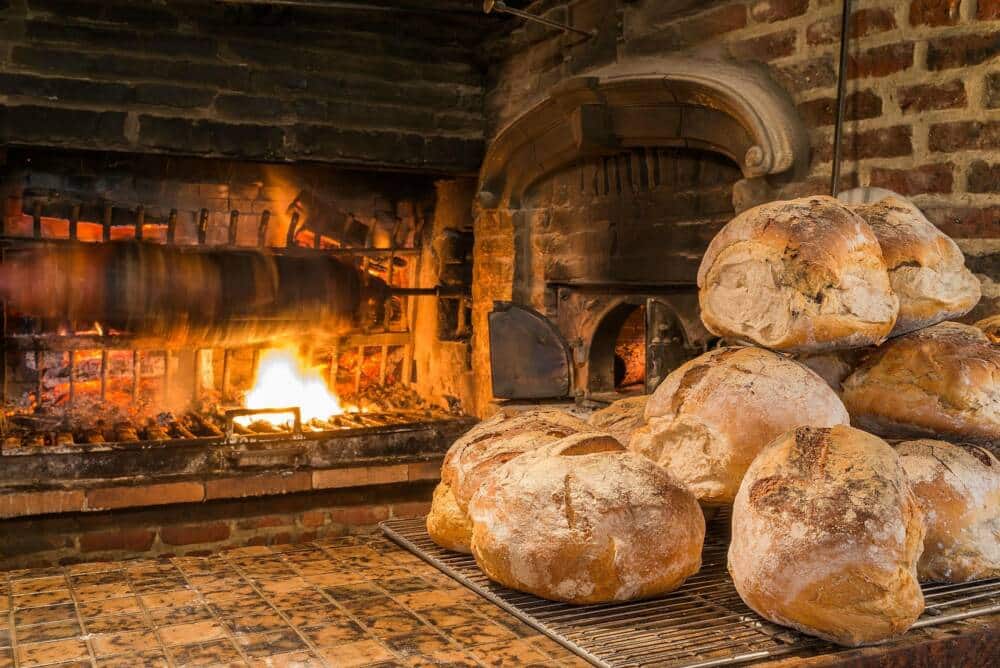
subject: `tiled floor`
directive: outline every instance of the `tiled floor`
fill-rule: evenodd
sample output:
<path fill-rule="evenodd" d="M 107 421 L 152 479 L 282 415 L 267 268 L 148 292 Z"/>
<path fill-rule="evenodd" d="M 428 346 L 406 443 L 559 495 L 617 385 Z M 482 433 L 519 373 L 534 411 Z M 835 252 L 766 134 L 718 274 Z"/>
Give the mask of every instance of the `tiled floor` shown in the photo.
<path fill-rule="evenodd" d="M 112 667 L 167 666 L 567 666 L 587 664 L 380 536 L 331 539 L 302 545 L 238 549 L 207 557 L 101 563 L 0 573 L 0 668 L 107 666 Z"/>

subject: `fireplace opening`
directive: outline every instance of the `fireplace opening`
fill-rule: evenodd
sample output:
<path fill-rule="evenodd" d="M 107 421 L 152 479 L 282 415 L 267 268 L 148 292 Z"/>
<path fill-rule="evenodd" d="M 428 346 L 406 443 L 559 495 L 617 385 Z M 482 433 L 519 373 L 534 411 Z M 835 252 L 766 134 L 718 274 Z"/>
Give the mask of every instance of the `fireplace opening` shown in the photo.
<path fill-rule="evenodd" d="M 614 392 L 625 393 L 642 393 L 645 387 L 646 347 L 646 307 L 640 304 L 622 303 L 610 309 L 596 328 L 590 345 L 589 388 L 592 393 Z"/>

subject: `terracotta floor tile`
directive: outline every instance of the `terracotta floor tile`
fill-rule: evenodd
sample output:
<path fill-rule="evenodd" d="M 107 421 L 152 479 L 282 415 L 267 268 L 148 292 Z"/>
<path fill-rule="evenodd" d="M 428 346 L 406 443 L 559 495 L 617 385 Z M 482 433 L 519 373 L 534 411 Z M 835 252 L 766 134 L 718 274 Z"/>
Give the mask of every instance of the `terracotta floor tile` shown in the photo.
<path fill-rule="evenodd" d="M 374 617 L 398 614 L 407 614 L 406 608 L 396 601 L 384 595 L 383 597 L 342 601 L 341 603 L 348 611 L 360 617 Z"/>
<path fill-rule="evenodd" d="M 395 658 L 393 654 L 381 644 L 373 640 L 367 640 L 340 645 L 321 650 L 325 659 L 333 665 L 339 668 L 353 668 L 382 661 L 391 660 Z"/>
<path fill-rule="evenodd" d="M 391 594 L 406 593 L 410 592 L 427 590 L 432 588 L 431 584 L 426 580 L 418 576 L 379 580 L 376 584 Z"/>
<path fill-rule="evenodd" d="M 275 655 L 307 650 L 309 648 L 299 635 L 291 630 L 282 632 L 240 635 L 236 637 L 236 643 L 248 657 L 259 658 Z"/>
<path fill-rule="evenodd" d="M 149 610 L 164 607 L 176 607 L 188 605 L 195 603 L 199 599 L 199 595 L 196 591 L 189 589 L 166 592 L 141 595 L 140 599 L 144 607 Z"/>
<path fill-rule="evenodd" d="M 389 637 L 384 640 L 385 644 L 396 652 L 404 656 L 425 655 L 448 650 L 456 649 L 455 645 L 435 631 L 427 629 Z"/>
<path fill-rule="evenodd" d="M 75 620 L 67 620 L 62 622 L 22 627 L 17 629 L 17 643 L 32 643 L 68 639 L 82 634 L 79 623 Z"/>
<path fill-rule="evenodd" d="M 98 658 L 96 663 L 99 668 L 136 668 L 141 666 L 143 668 L 167 668 L 169 664 L 164 654 L 157 650 L 137 654 L 123 655 L 112 657 Z"/>
<path fill-rule="evenodd" d="M 219 664 L 243 663 L 242 658 L 230 640 L 226 639 L 195 645 L 185 645 L 170 647 L 169 651 L 178 666 L 211 666 Z"/>
<path fill-rule="evenodd" d="M 90 655 L 85 643 L 79 639 L 68 639 L 52 642 L 24 644 L 18 646 L 18 662 L 22 668 L 26 668 L 81 659 Z"/>
<path fill-rule="evenodd" d="M 420 611 L 420 614 L 425 618 L 433 625 L 440 628 L 448 628 L 465 624 L 484 622 L 483 618 L 470 608 L 465 606 L 447 606 L 440 608 L 428 608 Z"/>
<path fill-rule="evenodd" d="M 269 555 L 271 554 L 271 549 L 266 546 L 250 546 L 246 547 L 236 548 L 226 551 L 225 555 L 228 556 L 235 557 Z"/>
<path fill-rule="evenodd" d="M 292 625 L 301 628 L 321 625 L 335 620 L 346 619 L 345 613 L 340 610 L 337 606 L 331 603 L 328 603 L 321 606 L 286 611 L 285 613 Z"/>
<path fill-rule="evenodd" d="M 84 617 L 94 617 L 125 613 L 137 612 L 141 609 L 137 598 L 133 596 L 104 600 L 82 601 L 78 603 L 80 614 Z"/>
<path fill-rule="evenodd" d="M 469 654 L 463 651 L 454 650 L 448 651 L 436 652 L 426 656 L 412 656 L 407 659 L 406 665 L 415 668 L 480 668 L 480 664 Z"/>
<path fill-rule="evenodd" d="M 155 626 L 160 627 L 172 626 L 182 624 L 210 620 L 214 619 L 214 615 L 208 607 L 203 605 L 194 605 L 190 606 L 163 608 L 155 609 L 148 612 L 149 616 Z"/>
<path fill-rule="evenodd" d="M 473 648 L 468 651 L 483 664 L 491 668 L 504 668 L 508 666 L 523 666 L 541 663 L 548 663 L 552 660 L 536 648 L 529 642 L 525 640 L 517 640 L 510 642 L 503 642 L 491 645 L 485 645 Z"/>
<path fill-rule="evenodd" d="M 384 597 L 386 593 L 371 583 L 360 583 L 358 584 L 330 587 L 325 589 L 325 593 L 340 602 L 363 599 L 369 599 L 373 597 Z"/>
<path fill-rule="evenodd" d="M 394 597 L 405 605 L 413 609 L 418 610 L 432 607 L 437 608 L 450 606 L 458 602 L 453 592 L 448 591 L 430 590 L 398 594 Z"/>
<path fill-rule="evenodd" d="M 225 624 L 235 633 L 257 633 L 269 631 L 284 630 L 290 627 L 281 617 L 275 613 L 252 615 L 240 617 L 229 618 L 225 620 Z"/>
<path fill-rule="evenodd" d="M 76 607 L 72 604 L 62 604 L 56 605 L 18 610 L 14 614 L 14 618 L 16 626 L 23 626 L 69 620 L 76 618 Z"/>
<path fill-rule="evenodd" d="M 118 571 L 103 571 L 97 572 L 70 576 L 70 582 L 75 589 L 92 586 L 127 583 L 127 579 L 125 573 Z"/>
<path fill-rule="evenodd" d="M 309 629 L 302 629 L 301 633 L 311 642 L 318 647 L 329 647 L 371 638 L 356 622 L 346 619 L 332 620 L 321 626 Z"/>
<path fill-rule="evenodd" d="M 72 575 L 112 571 L 121 571 L 121 564 L 118 562 L 88 562 L 86 563 L 74 564 L 65 567 L 65 570 Z"/>
<path fill-rule="evenodd" d="M 235 575 L 231 576 L 221 577 L 217 575 L 189 575 L 188 580 L 191 586 L 202 593 L 217 592 L 221 592 L 248 585 L 241 577 Z"/>
<path fill-rule="evenodd" d="M 13 582 L 11 588 L 11 592 L 14 596 L 63 589 L 68 589 L 68 583 L 64 575 L 51 575 L 53 576 L 39 577 L 31 579 L 18 580 Z"/>
<path fill-rule="evenodd" d="M 211 602 L 222 602 L 256 596 L 256 592 L 250 584 L 241 584 L 243 585 L 234 586 L 223 591 L 211 592 L 203 594 L 203 598 Z"/>
<path fill-rule="evenodd" d="M 127 582 L 116 582 L 112 583 L 75 587 L 74 591 L 77 599 L 81 601 L 92 600 L 102 600 L 128 596 L 133 593 Z"/>
<path fill-rule="evenodd" d="M 7 647 L 5 648 L 0 648 L 0 668 L 14 668 L 15 664 L 13 652 L 11 648 Z"/>
<path fill-rule="evenodd" d="M 73 599 L 71 592 L 68 588 L 54 590 L 18 595 L 13 596 L 12 600 L 14 609 L 29 608 L 59 604 L 72 603 Z"/>
<path fill-rule="evenodd" d="M 303 579 L 297 576 L 292 578 L 273 580 L 262 580 L 257 583 L 258 588 L 267 596 L 274 595 L 279 595 L 287 593 L 300 591 L 309 588 L 310 584 Z"/>
<path fill-rule="evenodd" d="M 10 647 L 12 643 L 11 642 L 11 632 L 9 627 L 5 626 L 2 628 L 0 628 L 0 649 Z"/>
<path fill-rule="evenodd" d="M 250 666 L 253 668 L 320 668 L 324 665 L 320 659 L 310 652 L 295 652 L 293 653 L 281 654 L 259 659 L 251 659 Z"/>
<path fill-rule="evenodd" d="M 380 638 L 406 633 L 414 632 L 418 630 L 429 630 L 428 626 L 411 614 L 394 614 L 380 617 L 360 617 L 361 623 L 373 633 Z"/>
<path fill-rule="evenodd" d="M 310 561 L 294 562 L 291 567 L 303 576 L 324 574 L 335 570 L 332 562 L 325 560 L 308 560 Z"/>
<path fill-rule="evenodd" d="M 11 607 L 11 603 L 9 594 L 5 592 L 5 593 L 0 594 L 0 613 L 6 613 Z"/>
<path fill-rule="evenodd" d="M 208 607 L 218 616 L 224 618 L 241 616 L 253 614 L 269 614 L 273 611 L 266 601 L 255 594 L 253 597 L 210 603 Z"/>
<path fill-rule="evenodd" d="M 488 644 L 504 641 L 511 641 L 516 639 L 516 635 L 506 628 L 488 621 L 484 621 L 450 628 L 445 631 L 448 635 L 464 646 L 472 646 Z"/>
<path fill-rule="evenodd" d="M 149 631 L 125 631 L 121 632 L 91 635 L 91 643 L 97 657 L 125 654 L 132 654 L 159 649 L 160 645 L 155 634 Z"/>
<path fill-rule="evenodd" d="M 304 576 L 305 580 L 312 585 L 324 588 L 329 588 L 347 586 L 363 583 L 374 578 L 370 577 L 366 573 L 356 572 L 343 573 L 337 572 L 330 572 L 317 575 L 312 575 Z"/>
<path fill-rule="evenodd" d="M 160 594 L 179 591 L 188 588 L 186 580 L 179 576 L 176 578 L 152 579 L 134 579 L 130 580 L 130 584 L 134 592 L 138 594 Z"/>
<path fill-rule="evenodd" d="M 268 595 L 267 597 L 270 603 L 275 607 L 282 610 L 292 610 L 305 607 L 313 607 L 325 605 L 330 601 L 319 591 L 312 588 L 307 588 L 282 594 Z"/>
<path fill-rule="evenodd" d="M 150 630 L 148 622 L 143 614 L 139 613 L 132 613 L 134 614 L 114 615 L 102 617 L 88 618 L 84 619 L 84 624 L 88 633 L 111 633 L 127 631 L 143 631 Z"/>
<path fill-rule="evenodd" d="M 226 633 L 221 625 L 213 620 L 200 621 L 161 627 L 158 631 L 163 643 L 168 646 L 200 643 L 209 640 L 213 640 L 221 637 Z"/>

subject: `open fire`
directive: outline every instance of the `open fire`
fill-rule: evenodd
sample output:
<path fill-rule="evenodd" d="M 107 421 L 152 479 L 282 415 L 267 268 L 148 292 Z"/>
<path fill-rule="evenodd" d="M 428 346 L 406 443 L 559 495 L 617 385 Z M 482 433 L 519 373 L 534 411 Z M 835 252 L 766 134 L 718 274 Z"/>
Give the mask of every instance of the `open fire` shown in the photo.
<path fill-rule="evenodd" d="M 345 412 L 337 396 L 330 390 L 319 369 L 308 367 L 294 351 L 287 349 L 270 349 L 261 354 L 259 371 L 252 387 L 246 394 L 244 404 L 248 409 L 266 409 L 280 407 L 298 407 L 302 421 L 309 422 L 317 420 L 326 421 Z M 237 423 L 249 427 L 255 420 L 263 420 L 277 427 L 286 426 L 294 420 L 294 413 L 272 413 L 249 416 L 240 416 L 235 419 Z"/>

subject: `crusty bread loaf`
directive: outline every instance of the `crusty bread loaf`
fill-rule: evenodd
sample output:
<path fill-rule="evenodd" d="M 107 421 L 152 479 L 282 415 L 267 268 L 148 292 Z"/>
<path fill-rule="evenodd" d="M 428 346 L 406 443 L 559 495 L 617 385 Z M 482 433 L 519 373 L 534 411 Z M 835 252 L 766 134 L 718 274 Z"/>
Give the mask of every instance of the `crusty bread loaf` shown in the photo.
<path fill-rule="evenodd" d="M 975 323 L 976 327 L 984 332 L 991 343 L 996 344 L 1000 343 L 1000 313 L 981 320 Z"/>
<path fill-rule="evenodd" d="M 449 448 L 442 466 L 442 481 L 435 493 L 427 520 L 428 533 L 435 542 L 445 548 L 470 553 L 471 525 L 467 516 L 468 502 L 483 480 L 503 463 L 525 452 L 578 432 L 594 430 L 587 423 L 557 409 L 533 409 L 521 411 L 504 410 L 478 424 L 461 437 Z"/>
<path fill-rule="evenodd" d="M 951 322 L 944 322 L 891 340 L 869 355 L 861 365 L 844 381 L 842 397 L 856 426 L 880 435 L 893 438 L 926 437 L 973 441 L 986 444 L 1000 442 L 1000 348 L 990 343 L 985 334 L 975 327 Z"/>
<path fill-rule="evenodd" d="M 956 243 L 926 219 L 921 211 L 909 202 L 895 197 L 889 197 L 874 203 L 850 207 L 871 226 L 880 244 L 893 290 L 899 299 L 899 316 L 890 336 L 896 336 L 964 315 L 974 307 L 981 297 L 980 281 L 965 266 L 965 258 Z"/>
<path fill-rule="evenodd" d="M 431 508 L 426 519 L 426 527 L 429 535 L 434 542 L 444 548 L 463 553 L 471 553 L 471 546 L 472 524 L 466 512 L 459 508 L 449 485 L 442 481 L 436 487 L 433 493 Z"/>
<path fill-rule="evenodd" d="M 689 361 L 668 375 L 650 398 L 646 408 L 646 425 L 634 432 L 628 447 L 662 466 L 682 483 L 705 505 L 726 505 L 732 503 L 747 468 L 760 450 L 777 436 L 799 425 L 830 426 L 850 423 L 847 411 L 834 391 L 817 375 L 792 359 L 760 348 L 727 347 L 714 350 Z"/>
<path fill-rule="evenodd" d="M 743 481 L 734 505 L 728 567 L 743 602 L 767 619 L 847 646 L 880 642 L 906 630 L 922 612 L 925 603 L 917 580 L 916 565 L 923 545 L 923 517 L 895 451 L 882 439 L 850 427 L 839 426 L 831 428 L 800 427 L 777 438 L 755 459 Z"/>
<path fill-rule="evenodd" d="M 917 569 L 921 581 L 961 582 L 978 579 L 1000 577 L 1000 461 L 986 450 L 975 445 L 955 444 L 935 440 L 923 439 L 897 444 L 896 449 L 917 500 L 924 512 L 926 532 L 923 551 Z"/>
<path fill-rule="evenodd" d="M 839 394 L 842 390 L 842 383 L 852 373 L 866 353 L 875 348 L 859 348 L 861 349 L 842 350 L 815 354 L 795 355 L 796 360 L 813 371 L 827 382 L 832 389 Z"/>
<path fill-rule="evenodd" d="M 697 276 L 702 321 L 712 333 L 782 351 L 795 352 L 816 352 L 873 345 L 885 340 L 895 324 L 899 303 L 892 289 L 880 246 L 870 226 L 859 216 L 833 198 L 816 196 L 765 204 L 740 213 L 715 236 L 704 256 Z"/>
<path fill-rule="evenodd" d="M 643 395 L 619 400 L 612 403 L 608 406 L 591 414 L 587 421 L 592 427 L 600 431 L 611 435 L 624 445 L 628 444 L 634 431 L 645 424 L 644 412 L 650 395 Z"/>
<path fill-rule="evenodd" d="M 642 599 L 669 592 L 699 570 L 705 530 L 704 519 L 695 498 L 650 461 L 627 451 L 610 435 L 578 434 L 518 457 L 502 466 L 477 492 L 470 505 L 473 528 L 472 550 L 477 562 L 487 576 L 508 587 L 553 600 L 581 604 Z"/>

